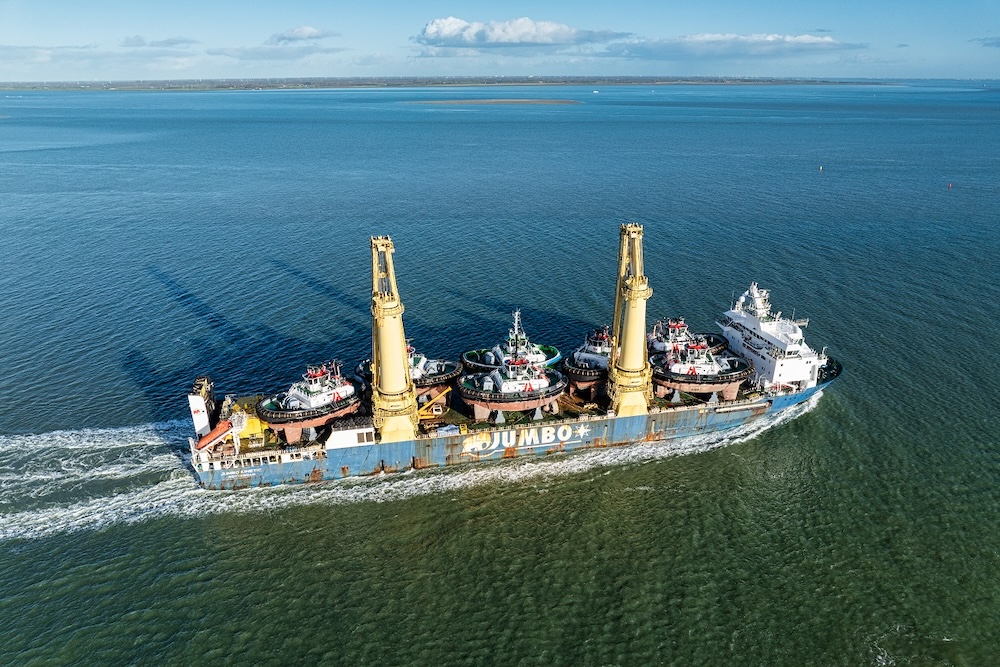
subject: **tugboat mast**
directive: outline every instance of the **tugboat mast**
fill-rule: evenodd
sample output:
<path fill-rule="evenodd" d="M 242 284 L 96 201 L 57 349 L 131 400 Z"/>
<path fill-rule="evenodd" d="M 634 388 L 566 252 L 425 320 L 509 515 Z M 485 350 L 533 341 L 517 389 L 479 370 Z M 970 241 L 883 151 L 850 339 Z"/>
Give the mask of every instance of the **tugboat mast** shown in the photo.
<path fill-rule="evenodd" d="M 652 376 L 646 345 L 646 302 L 652 295 L 652 291 L 644 274 L 642 248 L 643 228 L 636 222 L 621 225 L 620 238 L 619 263 L 607 390 L 614 413 L 619 416 L 634 416 L 647 414 L 649 404 L 652 399 Z"/>
<path fill-rule="evenodd" d="M 373 287 L 372 292 L 372 402 L 373 424 L 379 435 L 379 441 L 385 443 L 408 441 L 415 438 L 418 421 L 416 396 L 408 364 L 407 347 L 402 318 L 404 307 L 398 295 L 392 257 L 395 248 L 389 236 L 371 237 Z"/>

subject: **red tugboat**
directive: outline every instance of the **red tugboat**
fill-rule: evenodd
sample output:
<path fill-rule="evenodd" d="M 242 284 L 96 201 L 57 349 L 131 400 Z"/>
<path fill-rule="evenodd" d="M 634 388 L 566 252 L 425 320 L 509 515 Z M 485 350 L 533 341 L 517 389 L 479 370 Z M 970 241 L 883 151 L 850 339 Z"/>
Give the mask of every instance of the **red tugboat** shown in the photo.
<path fill-rule="evenodd" d="M 423 404 L 440 396 L 454 380 L 462 374 L 462 365 L 456 361 L 437 359 L 430 359 L 425 355 L 419 352 L 407 341 L 407 359 L 410 376 L 415 388 L 418 404 Z M 367 359 L 356 367 L 356 375 L 369 385 L 372 377 L 371 370 L 371 360 Z"/>
<path fill-rule="evenodd" d="M 504 412 L 522 412 L 533 410 L 533 420 L 543 419 L 543 412 L 558 414 L 558 399 L 567 386 L 567 381 L 560 373 L 522 357 L 515 357 L 504 362 L 502 366 L 491 371 L 462 376 L 458 384 L 458 391 L 465 403 L 472 406 L 475 419 L 501 424 L 505 421 Z"/>
<path fill-rule="evenodd" d="M 683 317 L 657 320 L 647 337 L 647 344 L 650 354 L 673 351 L 675 345 L 690 342 L 692 336 L 704 340 L 708 350 L 712 355 L 717 355 L 725 351 L 729 345 L 726 338 L 720 334 L 712 333 L 691 333 Z"/>
<path fill-rule="evenodd" d="M 611 351 L 611 343 L 608 325 L 592 330 L 587 336 L 583 345 L 575 349 L 563 362 L 563 370 L 569 381 L 570 393 L 580 396 L 589 400 L 595 400 L 598 393 L 606 382 L 609 356 Z"/>
<path fill-rule="evenodd" d="M 646 339 L 651 352 L 657 351 L 650 356 L 654 392 L 660 399 L 673 392 L 673 402 L 681 403 L 680 392 L 692 394 L 713 394 L 720 392 L 724 401 L 734 400 L 737 396 L 740 385 L 753 375 L 753 366 L 745 360 L 734 356 L 723 354 L 728 345 L 724 337 L 713 334 L 692 334 L 683 318 L 658 321 Z"/>
<path fill-rule="evenodd" d="M 466 372 L 486 372 L 500 368 L 511 359 L 523 359 L 529 363 L 537 364 L 547 367 L 554 367 L 561 360 L 561 354 L 557 348 L 546 345 L 537 345 L 530 341 L 521 324 L 520 309 L 513 311 L 513 325 L 506 340 L 489 349 L 469 350 L 462 354 L 461 361 Z"/>
<path fill-rule="evenodd" d="M 355 382 L 341 376 L 341 363 L 336 360 L 319 365 L 307 366 L 307 372 L 302 375 L 302 380 L 292 384 L 288 391 L 264 398 L 256 405 L 256 414 L 289 444 L 296 443 L 302 438 L 303 430 L 321 428 L 340 418 L 357 412 L 361 406 L 361 397 Z"/>
<path fill-rule="evenodd" d="M 414 347 L 407 345 L 407 355 L 411 378 L 415 388 L 418 404 L 422 404 L 427 400 L 432 400 L 444 392 L 448 385 L 462 373 L 462 365 L 456 361 L 436 359 L 429 359 L 424 355 L 415 351 Z"/>

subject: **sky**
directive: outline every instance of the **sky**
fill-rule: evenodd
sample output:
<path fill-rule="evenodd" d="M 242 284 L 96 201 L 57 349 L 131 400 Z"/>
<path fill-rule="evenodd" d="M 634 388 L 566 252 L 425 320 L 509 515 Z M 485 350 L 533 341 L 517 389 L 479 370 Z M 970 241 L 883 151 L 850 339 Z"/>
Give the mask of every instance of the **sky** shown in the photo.
<path fill-rule="evenodd" d="M 0 0 L 0 81 L 104 81 L 229 78 L 312 77 L 597 75 L 837 78 L 1000 78 L 1000 0 L 911 1 L 809 0 L 667 0 L 638 2 L 602 0 L 507 2 L 417 0 L 405 1 L 286 0 L 264 3 L 251 0 Z"/>

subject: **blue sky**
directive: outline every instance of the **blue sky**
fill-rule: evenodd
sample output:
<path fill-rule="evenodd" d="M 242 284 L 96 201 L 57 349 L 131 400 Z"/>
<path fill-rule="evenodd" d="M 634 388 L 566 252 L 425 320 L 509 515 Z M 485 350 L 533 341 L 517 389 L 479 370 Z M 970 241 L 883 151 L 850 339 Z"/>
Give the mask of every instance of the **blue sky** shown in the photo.
<path fill-rule="evenodd" d="M 0 0 L 0 81 L 43 81 L 336 76 L 560 75 L 634 75 L 886 78 L 1000 78 L 1000 0 L 944 2 L 885 0 L 879 2 L 802 0 L 613 2 L 609 0 L 495 2 L 287 0 L 268 3 L 231 0 L 148 2 L 141 0 Z"/>

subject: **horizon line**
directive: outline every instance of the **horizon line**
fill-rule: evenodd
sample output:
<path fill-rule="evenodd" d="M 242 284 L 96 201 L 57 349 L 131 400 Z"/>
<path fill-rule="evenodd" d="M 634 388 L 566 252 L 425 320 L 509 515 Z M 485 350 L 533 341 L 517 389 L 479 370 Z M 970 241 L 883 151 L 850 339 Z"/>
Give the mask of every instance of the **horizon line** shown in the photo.
<path fill-rule="evenodd" d="M 355 87 L 425 87 L 455 85 L 524 84 L 547 85 L 578 84 L 626 85 L 630 84 L 663 85 L 691 83 L 710 84 L 863 84 L 917 81 L 1000 82 L 1000 79 L 895 77 L 891 78 L 837 77 L 726 76 L 576 75 L 464 75 L 430 76 L 387 75 L 383 76 L 306 76 L 284 77 L 234 77 L 212 78 L 87 80 L 80 79 L 19 81 L 0 82 L 0 89 L 76 89 L 81 88 L 101 90 L 120 89 L 173 89 L 184 90 L 207 89 L 255 89 Z"/>

